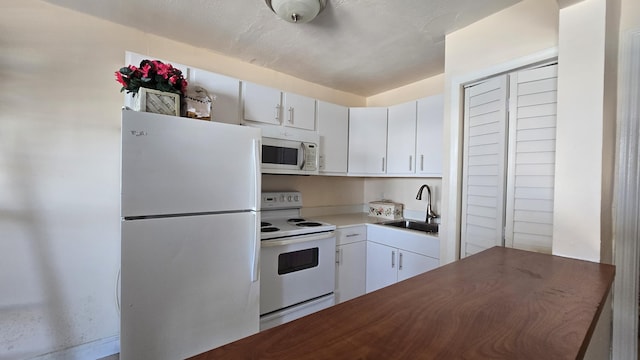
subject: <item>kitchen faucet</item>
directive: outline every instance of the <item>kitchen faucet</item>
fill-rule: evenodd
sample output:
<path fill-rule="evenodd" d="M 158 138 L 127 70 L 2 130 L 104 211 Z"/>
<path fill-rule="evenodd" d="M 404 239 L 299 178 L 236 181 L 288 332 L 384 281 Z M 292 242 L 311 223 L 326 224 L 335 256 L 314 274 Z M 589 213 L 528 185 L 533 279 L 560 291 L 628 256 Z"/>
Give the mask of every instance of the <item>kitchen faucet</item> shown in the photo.
<path fill-rule="evenodd" d="M 425 221 L 428 223 L 431 223 L 433 219 L 440 217 L 434 212 L 433 211 L 431 207 L 431 191 L 429 186 L 425 184 L 420 187 L 416 197 L 417 200 L 421 200 L 423 191 L 426 187 L 428 195 L 427 198 L 426 217 Z"/>

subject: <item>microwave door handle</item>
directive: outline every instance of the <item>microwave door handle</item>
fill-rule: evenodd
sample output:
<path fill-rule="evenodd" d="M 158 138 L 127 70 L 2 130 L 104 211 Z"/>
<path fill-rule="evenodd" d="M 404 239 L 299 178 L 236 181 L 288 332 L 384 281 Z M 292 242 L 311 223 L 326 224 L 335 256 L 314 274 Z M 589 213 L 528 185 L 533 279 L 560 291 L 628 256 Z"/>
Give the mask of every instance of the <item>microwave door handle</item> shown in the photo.
<path fill-rule="evenodd" d="M 304 169 L 306 161 L 306 148 L 304 142 L 301 142 L 302 154 L 302 159 L 300 167 L 300 170 Z"/>

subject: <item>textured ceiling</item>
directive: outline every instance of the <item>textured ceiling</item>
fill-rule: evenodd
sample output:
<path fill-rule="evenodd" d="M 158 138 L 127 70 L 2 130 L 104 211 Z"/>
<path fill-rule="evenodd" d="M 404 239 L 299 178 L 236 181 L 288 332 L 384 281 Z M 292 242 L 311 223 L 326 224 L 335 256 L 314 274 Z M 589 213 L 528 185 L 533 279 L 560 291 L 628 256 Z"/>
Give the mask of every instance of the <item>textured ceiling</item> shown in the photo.
<path fill-rule="evenodd" d="M 275 16 L 263 0 L 46 0 L 49 2 L 165 37 L 223 54 L 263 67 L 291 75 L 317 84 L 363 96 L 369 96 L 444 72 L 444 35 L 515 4 L 522 0 L 328 0 L 326 9 L 312 22 L 304 24 L 291 24 Z"/>

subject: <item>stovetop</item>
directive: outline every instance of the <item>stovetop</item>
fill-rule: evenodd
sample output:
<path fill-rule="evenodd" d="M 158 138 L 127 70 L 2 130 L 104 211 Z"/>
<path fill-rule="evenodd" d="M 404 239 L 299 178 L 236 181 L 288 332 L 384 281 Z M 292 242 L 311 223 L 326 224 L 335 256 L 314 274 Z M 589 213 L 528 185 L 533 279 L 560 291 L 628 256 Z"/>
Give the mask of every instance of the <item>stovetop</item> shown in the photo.
<path fill-rule="evenodd" d="M 321 232 L 326 232 L 335 230 L 336 226 L 331 224 L 321 222 L 317 222 L 298 217 L 294 217 L 292 218 L 283 218 L 263 219 L 261 223 L 261 240 L 263 240 L 309 234 Z"/>
<path fill-rule="evenodd" d="M 336 226 L 331 224 L 305 219 L 300 214 L 300 209 L 302 205 L 302 195 L 298 192 L 262 192 L 262 203 L 261 240 L 264 240 L 331 231 L 335 230 Z"/>

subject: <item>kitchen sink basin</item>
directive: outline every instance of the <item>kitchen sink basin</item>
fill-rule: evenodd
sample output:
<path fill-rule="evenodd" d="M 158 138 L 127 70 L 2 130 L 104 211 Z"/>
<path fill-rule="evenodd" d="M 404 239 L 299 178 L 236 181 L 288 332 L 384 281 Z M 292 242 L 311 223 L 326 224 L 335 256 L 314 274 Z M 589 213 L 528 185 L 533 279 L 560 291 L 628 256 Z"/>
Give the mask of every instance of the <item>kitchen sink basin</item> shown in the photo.
<path fill-rule="evenodd" d="M 390 226 L 407 229 L 422 231 L 429 233 L 438 233 L 438 224 L 433 224 L 420 221 L 410 220 L 403 220 L 399 221 L 384 222 L 383 225 Z"/>

